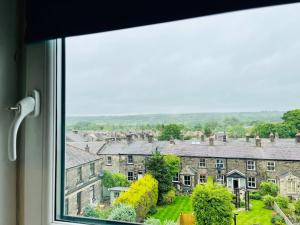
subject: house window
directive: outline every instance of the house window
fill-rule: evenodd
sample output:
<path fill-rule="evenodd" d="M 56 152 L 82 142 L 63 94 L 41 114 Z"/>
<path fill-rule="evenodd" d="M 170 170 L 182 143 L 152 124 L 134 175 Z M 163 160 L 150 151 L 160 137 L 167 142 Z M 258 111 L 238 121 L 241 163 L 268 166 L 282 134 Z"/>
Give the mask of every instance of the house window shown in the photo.
<path fill-rule="evenodd" d="M 129 181 L 133 181 L 134 180 L 134 176 L 133 172 L 128 172 L 128 176 L 127 176 Z"/>
<path fill-rule="evenodd" d="M 224 164 L 223 160 L 219 159 L 217 159 L 216 162 L 216 168 L 224 169 L 222 168 L 224 168 Z"/>
<path fill-rule="evenodd" d="M 81 166 L 77 168 L 77 184 L 82 182 L 83 181 L 82 178 L 82 167 Z"/>
<path fill-rule="evenodd" d="M 191 186 L 191 176 L 184 176 L 184 185 L 187 186 Z"/>
<path fill-rule="evenodd" d="M 268 179 L 268 182 L 271 182 L 276 184 L 277 183 L 276 179 Z"/>
<path fill-rule="evenodd" d="M 112 157 L 111 156 L 107 156 L 107 163 L 106 164 L 110 166 L 111 164 L 112 166 Z"/>
<path fill-rule="evenodd" d="M 288 181 L 287 184 L 287 189 L 288 193 L 296 193 L 297 187 L 297 182 L 295 181 Z"/>
<path fill-rule="evenodd" d="M 254 177 L 248 177 L 247 181 L 248 187 L 249 188 L 256 188 L 256 178 Z"/>
<path fill-rule="evenodd" d="M 225 176 L 223 175 L 218 175 L 220 174 L 216 175 L 216 182 L 221 183 L 219 184 L 224 184 L 225 182 Z"/>
<path fill-rule="evenodd" d="M 92 185 L 90 188 L 90 204 L 94 203 L 96 199 L 95 196 L 95 185 Z"/>
<path fill-rule="evenodd" d="M 78 192 L 77 195 L 77 215 L 80 215 L 81 213 L 81 192 Z"/>
<path fill-rule="evenodd" d="M 127 158 L 127 163 L 129 164 L 133 164 L 133 156 L 132 155 L 128 155 Z"/>
<path fill-rule="evenodd" d="M 199 168 L 206 168 L 206 159 L 200 159 L 199 162 Z"/>
<path fill-rule="evenodd" d="M 114 192 L 114 198 L 118 198 L 120 194 L 120 192 Z"/>
<path fill-rule="evenodd" d="M 247 170 L 256 170 L 256 164 L 254 160 L 247 160 Z"/>
<path fill-rule="evenodd" d="M 175 173 L 177 174 L 174 176 L 172 181 L 175 182 L 179 182 L 179 173 Z"/>
<path fill-rule="evenodd" d="M 65 200 L 65 215 L 68 215 L 69 213 L 69 200 L 67 197 Z"/>
<path fill-rule="evenodd" d="M 90 163 L 90 176 L 94 176 L 95 174 L 95 163 Z"/>
<path fill-rule="evenodd" d="M 268 161 L 267 164 L 267 171 L 275 171 L 275 162 L 273 161 Z"/>
<path fill-rule="evenodd" d="M 206 183 L 207 179 L 206 175 L 200 175 L 199 178 L 199 183 Z"/>

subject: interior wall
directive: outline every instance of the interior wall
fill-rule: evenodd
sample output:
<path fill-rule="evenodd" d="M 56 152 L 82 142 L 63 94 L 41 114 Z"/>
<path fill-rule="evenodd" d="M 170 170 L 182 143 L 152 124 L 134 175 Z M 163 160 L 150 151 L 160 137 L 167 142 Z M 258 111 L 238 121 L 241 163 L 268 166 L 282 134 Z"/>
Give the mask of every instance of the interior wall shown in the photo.
<path fill-rule="evenodd" d="M 16 166 L 15 162 L 10 162 L 8 159 L 7 148 L 8 130 L 14 114 L 8 110 L 8 106 L 13 106 L 17 100 L 17 67 L 15 57 L 17 46 L 17 21 L 16 17 L 17 15 L 16 0 L 0 0 L 0 225 L 16 225 Z"/>

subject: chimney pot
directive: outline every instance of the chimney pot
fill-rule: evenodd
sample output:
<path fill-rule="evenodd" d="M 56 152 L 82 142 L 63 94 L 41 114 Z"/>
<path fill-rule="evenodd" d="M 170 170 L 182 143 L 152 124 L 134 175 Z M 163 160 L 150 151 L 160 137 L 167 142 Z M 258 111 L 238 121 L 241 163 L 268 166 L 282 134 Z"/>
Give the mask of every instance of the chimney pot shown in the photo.
<path fill-rule="evenodd" d="M 201 134 L 200 139 L 201 137 L 201 142 L 204 142 L 205 140 L 205 135 L 203 134 Z"/>
<path fill-rule="evenodd" d="M 249 142 L 250 140 L 250 134 L 246 134 L 246 142 Z"/>
<path fill-rule="evenodd" d="M 224 133 L 222 138 L 223 142 L 227 142 L 227 136 L 225 132 Z"/>
<path fill-rule="evenodd" d="M 128 134 L 127 133 L 126 138 L 128 144 L 132 143 L 133 139 L 132 134 Z"/>
<path fill-rule="evenodd" d="M 295 135 L 295 139 L 296 143 L 300 143 L 300 132 L 299 132 Z"/>
<path fill-rule="evenodd" d="M 86 152 L 89 152 L 90 148 L 88 144 L 86 144 L 85 149 Z"/>
<path fill-rule="evenodd" d="M 149 134 L 147 135 L 148 139 L 148 142 L 151 143 L 153 142 L 153 134 Z"/>
<path fill-rule="evenodd" d="M 212 146 L 214 145 L 214 136 L 210 136 L 209 139 L 209 145 Z"/>
<path fill-rule="evenodd" d="M 275 135 L 271 132 L 269 136 L 271 142 L 275 142 Z"/>
<path fill-rule="evenodd" d="M 258 136 L 257 135 L 255 141 L 256 143 L 256 147 L 261 147 L 261 138 Z"/>

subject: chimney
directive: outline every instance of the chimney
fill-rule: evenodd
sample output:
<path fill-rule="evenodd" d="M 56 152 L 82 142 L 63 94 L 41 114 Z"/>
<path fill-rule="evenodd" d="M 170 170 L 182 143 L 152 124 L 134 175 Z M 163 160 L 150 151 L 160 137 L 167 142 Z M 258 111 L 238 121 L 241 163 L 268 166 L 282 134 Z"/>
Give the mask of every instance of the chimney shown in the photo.
<path fill-rule="evenodd" d="M 247 133 L 246 136 L 246 142 L 249 142 L 250 140 L 250 134 Z"/>
<path fill-rule="evenodd" d="M 132 135 L 133 134 L 126 134 L 126 139 L 128 144 L 132 143 L 133 140 Z"/>
<path fill-rule="evenodd" d="M 169 141 L 170 143 L 171 144 L 175 144 L 175 141 L 173 137 L 171 137 Z"/>
<path fill-rule="evenodd" d="M 88 144 L 86 144 L 85 149 L 86 152 L 89 152 L 90 148 Z"/>
<path fill-rule="evenodd" d="M 227 136 L 225 132 L 224 133 L 222 138 L 223 142 L 227 142 Z"/>
<path fill-rule="evenodd" d="M 212 146 L 214 145 L 214 136 L 213 135 L 209 137 L 209 145 Z"/>
<path fill-rule="evenodd" d="M 271 142 L 275 142 L 275 135 L 271 132 L 269 136 Z"/>
<path fill-rule="evenodd" d="M 151 143 L 153 142 L 153 134 L 149 134 L 147 135 L 148 139 L 148 142 Z"/>
<path fill-rule="evenodd" d="M 295 139 L 296 143 L 300 143 L 300 132 L 299 132 L 295 135 Z"/>
<path fill-rule="evenodd" d="M 205 140 L 205 135 L 203 134 L 201 134 L 200 139 L 201 137 L 201 142 L 204 142 Z"/>
<path fill-rule="evenodd" d="M 258 136 L 256 136 L 255 143 L 256 143 L 256 147 L 261 147 L 261 138 Z"/>

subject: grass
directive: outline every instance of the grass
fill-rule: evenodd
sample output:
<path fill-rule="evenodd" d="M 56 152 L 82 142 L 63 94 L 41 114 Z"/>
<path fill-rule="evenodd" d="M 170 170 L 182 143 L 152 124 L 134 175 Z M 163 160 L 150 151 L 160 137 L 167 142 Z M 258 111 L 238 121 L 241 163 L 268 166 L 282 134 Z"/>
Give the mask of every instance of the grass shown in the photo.
<path fill-rule="evenodd" d="M 158 219 L 162 222 L 166 220 L 178 221 L 177 220 L 177 219 L 182 211 L 183 212 L 187 213 L 192 212 L 192 205 L 191 198 L 188 196 L 176 196 L 173 203 L 169 205 L 159 206 L 157 208 L 157 212 L 151 216 Z"/>
<path fill-rule="evenodd" d="M 251 204 L 252 206 L 250 211 L 246 211 L 238 212 L 237 221 L 237 225 L 250 225 L 254 224 L 267 225 L 271 225 L 271 221 L 272 213 L 274 211 L 264 208 L 264 204 L 262 201 L 256 200 L 251 200 Z"/>
<path fill-rule="evenodd" d="M 238 212 L 237 221 L 237 225 L 250 225 L 254 224 L 267 225 L 271 225 L 271 220 L 273 211 L 268 209 L 264 208 L 264 203 L 259 200 L 251 200 L 251 204 L 252 206 L 250 211 L 242 211 Z M 158 218 L 162 222 L 168 220 L 176 221 L 179 216 L 181 212 L 188 213 L 192 213 L 192 207 L 191 198 L 188 196 L 176 196 L 174 202 L 171 204 L 157 207 L 157 212 L 150 217 Z"/>

